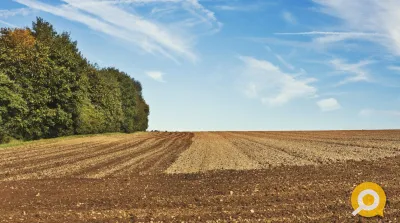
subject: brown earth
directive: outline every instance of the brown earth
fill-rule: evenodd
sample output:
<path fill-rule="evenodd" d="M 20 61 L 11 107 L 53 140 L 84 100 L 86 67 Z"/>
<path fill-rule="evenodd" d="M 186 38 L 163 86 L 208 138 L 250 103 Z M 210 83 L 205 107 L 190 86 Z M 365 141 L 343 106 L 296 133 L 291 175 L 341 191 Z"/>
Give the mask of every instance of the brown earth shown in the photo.
<path fill-rule="evenodd" d="M 195 222 L 377 222 L 400 222 L 400 131 L 332 131 L 310 132 L 208 132 L 186 133 L 143 133 L 127 135 L 109 135 L 46 141 L 10 148 L 0 149 L 0 222 Z M 363 219 L 351 215 L 350 195 L 355 186 L 365 181 L 372 181 L 381 185 L 385 191 L 388 199 L 384 218 Z"/>
<path fill-rule="evenodd" d="M 289 165 L 313 165 L 330 163 L 347 160 L 369 160 L 400 155 L 400 137 L 399 132 L 387 132 L 386 138 L 379 138 L 379 132 L 370 132 L 363 134 L 355 131 L 349 132 L 345 135 L 341 132 L 227 132 L 199 132 L 195 134 L 191 147 L 182 153 L 178 159 L 172 166 L 167 169 L 166 173 L 190 173 L 226 169 L 238 170 L 255 169 L 265 169 L 272 166 Z"/>

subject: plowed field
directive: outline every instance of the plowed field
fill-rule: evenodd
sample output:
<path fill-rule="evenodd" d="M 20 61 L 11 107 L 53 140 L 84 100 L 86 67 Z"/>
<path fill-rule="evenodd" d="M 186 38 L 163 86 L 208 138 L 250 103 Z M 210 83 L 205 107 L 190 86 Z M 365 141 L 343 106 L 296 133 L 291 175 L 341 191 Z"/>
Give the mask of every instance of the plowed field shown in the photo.
<path fill-rule="evenodd" d="M 309 132 L 241 132 L 147 133 L 107 135 L 44 140 L 7 148 L 0 148 L 0 222 L 183 222 L 256 222 L 376 222 L 380 220 L 387 222 L 400 222 L 400 130 L 382 131 L 331 131 Z M 381 185 L 385 191 L 388 199 L 384 218 L 362 219 L 351 215 L 350 195 L 355 186 L 365 181 L 372 181 Z"/>

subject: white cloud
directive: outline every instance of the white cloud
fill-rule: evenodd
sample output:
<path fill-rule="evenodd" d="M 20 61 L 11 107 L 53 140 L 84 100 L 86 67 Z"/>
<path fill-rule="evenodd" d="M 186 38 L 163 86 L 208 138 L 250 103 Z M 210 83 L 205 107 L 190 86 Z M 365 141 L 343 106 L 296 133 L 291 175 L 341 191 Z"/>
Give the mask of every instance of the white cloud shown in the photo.
<path fill-rule="evenodd" d="M 261 1 L 243 1 L 241 4 L 240 1 L 228 0 L 224 1 L 219 1 L 213 8 L 220 11 L 243 11 L 241 12 L 248 11 L 254 11 L 259 10 L 263 8 L 268 5 L 273 5 L 277 4 L 273 2 Z M 208 2 L 214 3 L 218 2 L 215 0 L 211 0 Z M 201 0 L 202 2 L 206 0 Z"/>
<path fill-rule="evenodd" d="M 254 5 L 218 5 L 214 7 L 216 8 L 215 9 L 222 11 L 251 11 L 258 10 L 259 8 L 258 6 Z"/>
<path fill-rule="evenodd" d="M 390 70 L 399 71 L 400 73 L 400 66 L 388 66 L 389 71 Z"/>
<path fill-rule="evenodd" d="M 214 7 L 219 10 L 230 11 L 236 11 L 241 10 L 241 8 L 236 6 L 226 5 L 219 5 Z"/>
<path fill-rule="evenodd" d="M 154 80 L 158 81 L 159 82 L 165 82 L 164 78 L 163 80 L 164 73 L 159 71 L 149 71 L 145 72 L 147 76 L 148 76 Z"/>
<path fill-rule="evenodd" d="M 371 80 L 370 76 L 367 71 L 363 68 L 368 65 L 372 63 L 374 63 L 374 61 L 368 60 L 364 60 L 354 64 L 347 63 L 339 59 L 336 59 L 329 61 L 329 64 L 334 67 L 337 71 L 346 73 L 349 77 L 346 78 L 337 84 L 341 85 L 353 82 L 359 82 L 363 81 L 366 82 L 370 82 Z"/>
<path fill-rule="evenodd" d="M 353 39 L 360 40 L 360 39 L 372 41 L 377 41 L 382 38 L 386 38 L 386 35 L 378 33 L 356 32 L 326 32 L 316 31 L 312 31 L 310 32 L 286 33 L 274 33 L 277 35 L 293 35 L 310 36 L 313 38 L 313 42 L 315 43 L 324 44 L 333 43 Z"/>
<path fill-rule="evenodd" d="M 16 25 L 6 22 L 2 20 L 0 20 L 0 23 L 10 27 L 13 28 L 18 27 Z"/>
<path fill-rule="evenodd" d="M 17 9 L 1 10 L 0 11 L 0 18 L 6 18 L 16 16 L 18 15 L 25 16 L 31 13 L 31 10 L 27 8 L 19 8 Z"/>
<path fill-rule="evenodd" d="M 241 56 L 239 57 L 245 64 L 243 74 L 246 78 L 247 83 L 249 83 L 246 87 L 246 92 L 248 96 L 256 97 L 260 98 L 262 102 L 273 106 L 277 106 L 285 104 L 292 100 L 302 98 L 310 98 L 316 96 L 317 89 L 309 84 L 316 81 L 314 78 L 299 79 L 289 74 L 282 72 L 280 68 L 265 60 L 259 60 L 252 57 Z"/>
<path fill-rule="evenodd" d="M 297 23 L 297 19 L 295 18 L 293 14 L 287 11 L 283 11 L 282 13 L 282 17 L 286 22 L 291 24 L 295 24 Z"/>
<path fill-rule="evenodd" d="M 218 31 L 222 25 L 218 22 L 213 13 L 205 8 L 195 0 L 120 0 L 110 1 L 101 0 L 97 1 L 89 0 L 63 0 L 66 4 L 55 6 L 51 5 L 35 0 L 13 0 L 34 9 L 44 11 L 67 19 L 85 24 L 92 29 L 121 39 L 137 46 L 150 53 L 156 54 L 160 54 L 177 61 L 176 57 L 186 58 L 194 62 L 197 58 L 193 48 L 193 41 L 197 34 L 187 27 L 181 26 L 179 22 L 162 19 L 155 21 L 148 19 L 144 15 L 140 15 L 137 11 L 130 10 L 123 4 L 133 4 L 134 7 L 141 4 L 175 4 L 177 10 L 179 9 L 183 18 L 197 20 L 197 27 L 201 26 L 201 29 L 213 30 L 213 32 Z"/>
<path fill-rule="evenodd" d="M 298 48 L 311 49 L 315 48 L 315 44 L 314 44 L 310 42 L 301 41 L 293 40 L 285 40 L 281 38 L 273 38 L 269 37 L 257 38 L 254 37 L 250 38 L 246 38 L 252 41 L 259 42 L 265 44 L 276 45 L 287 46 L 293 48 Z M 277 34 L 279 33 L 274 33 Z"/>
<path fill-rule="evenodd" d="M 361 116 L 364 117 L 381 116 L 389 116 L 400 117 L 400 110 L 384 110 L 368 109 L 364 109 L 359 112 L 360 117 Z"/>
<path fill-rule="evenodd" d="M 257 89 L 257 85 L 255 83 L 251 82 L 246 86 L 244 93 L 245 92 L 246 95 L 251 98 L 254 98 L 258 96 Z"/>
<path fill-rule="evenodd" d="M 274 56 L 286 67 L 291 70 L 295 70 L 295 67 L 289 63 L 284 59 L 283 58 L 283 57 L 277 54 Z"/>
<path fill-rule="evenodd" d="M 400 55 L 400 25 L 400 15 L 399 11 L 400 5 L 400 1 L 396 0 L 317 0 L 312 0 L 321 6 L 320 11 L 334 17 L 340 19 L 343 23 L 343 29 L 353 32 L 359 32 L 376 33 L 380 35 L 370 39 L 368 39 L 382 45 L 394 54 Z"/>
<path fill-rule="evenodd" d="M 317 102 L 317 104 L 321 110 L 322 111 L 330 111 L 337 110 L 341 108 L 341 106 L 335 98 L 327 98 L 329 99 L 324 99 Z"/>
<path fill-rule="evenodd" d="M 291 70 L 295 70 L 295 67 L 284 59 L 281 55 L 277 54 L 274 54 L 274 56 L 278 59 L 281 64 L 282 64 L 287 68 Z M 274 53 L 272 49 L 268 46 L 267 45 L 263 47 L 269 52 Z M 301 73 L 302 72 L 305 70 L 301 69 Z"/>

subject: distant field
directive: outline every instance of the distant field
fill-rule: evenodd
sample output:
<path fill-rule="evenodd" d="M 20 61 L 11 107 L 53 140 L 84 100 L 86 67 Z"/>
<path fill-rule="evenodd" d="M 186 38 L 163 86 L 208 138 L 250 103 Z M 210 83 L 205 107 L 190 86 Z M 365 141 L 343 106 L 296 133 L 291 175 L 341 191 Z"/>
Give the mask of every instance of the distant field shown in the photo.
<path fill-rule="evenodd" d="M 207 132 L 195 134 L 192 146 L 180 155 L 179 159 L 166 171 L 169 173 L 185 173 L 223 169 L 234 169 L 238 170 L 255 169 L 264 169 L 272 166 L 289 165 L 315 165 L 347 160 L 371 160 L 386 157 L 395 156 L 400 154 L 400 132 L 396 131 L 379 132 L 347 131 L 343 132 L 339 131 L 335 132 L 329 132 L 219 132 L 215 133 Z"/>
<path fill-rule="evenodd" d="M 70 137 L 20 144 L 0 149 L 0 209 L 3 213 L 0 217 L 0 222 L 38 221 L 43 222 L 65 221 L 122 222 L 159 220 L 176 221 L 236 220 L 240 221 L 269 220 L 284 222 L 303 221 L 340 222 L 357 219 L 352 217 L 349 196 L 355 185 L 367 180 L 374 181 L 382 185 L 387 193 L 390 204 L 385 211 L 387 219 L 399 219 L 400 213 L 400 130 L 382 131 L 331 131 L 309 132 L 205 132 L 114 134 L 85 137 Z"/>

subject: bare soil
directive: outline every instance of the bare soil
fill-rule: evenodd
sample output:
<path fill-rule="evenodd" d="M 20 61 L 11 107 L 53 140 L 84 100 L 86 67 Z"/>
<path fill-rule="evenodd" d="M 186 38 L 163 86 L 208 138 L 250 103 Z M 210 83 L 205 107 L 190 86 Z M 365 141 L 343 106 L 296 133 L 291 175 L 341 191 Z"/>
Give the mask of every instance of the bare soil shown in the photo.
<path fill-rule="evenodd" d="M 391 222 L 400 222 L 400 131 L 332 131 L 310 132 L 225 132 L 181 133 L 146 133 L 127 135 L 115 135 L 53 140 L 0 150 L 0 222 L 190 222 Z M 355 186 L 366 181 L 372 181 L 381 185 L 385 191 L 388 199 L 383 218 L 365 219 L 351 216 L 350 195 Z"/>
<path fill-rule="evenodd" d="M 338 131 L 336 132 L 199 132 L 195 133 L 192 144 L 189 149 L 183 152 L 178 159 L 171 167 L 167 169 L 166 173 L 189 173 L 228 169 L 236 170 L 259 169 L 265 169 L 272 166 L 291 165 L 314 165 L 331 163 L 349 160 L 371 160 L 400 155 L 400 137 L 399 132 L 388 131 L 386 137 L 388 138 L 379 138 L 381 135 L 379 131 L 372 132 L 352 131 L 342 132 Z"/>

